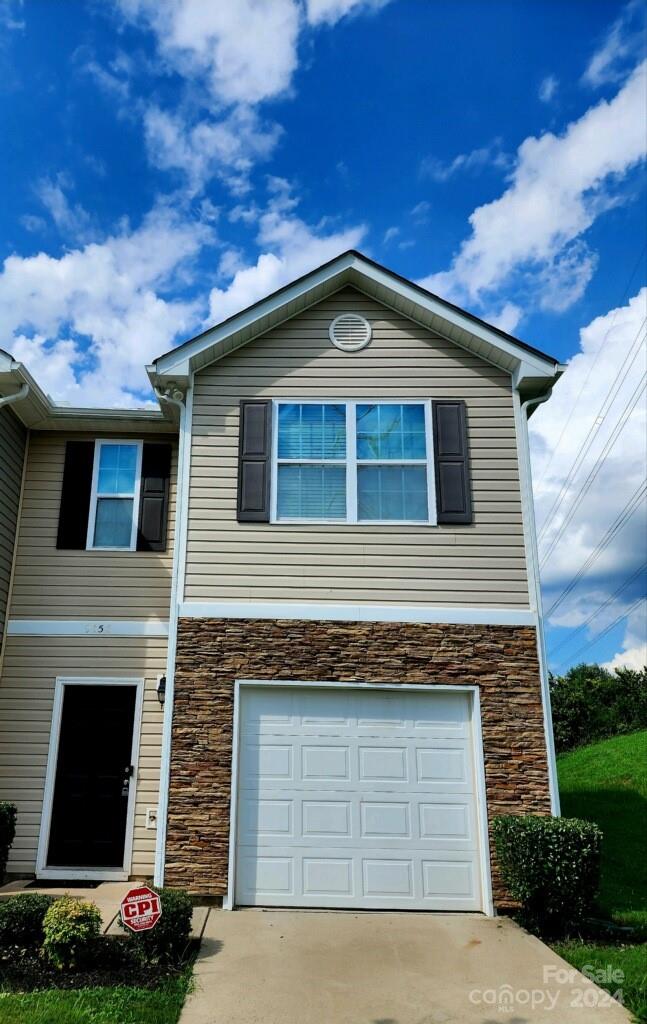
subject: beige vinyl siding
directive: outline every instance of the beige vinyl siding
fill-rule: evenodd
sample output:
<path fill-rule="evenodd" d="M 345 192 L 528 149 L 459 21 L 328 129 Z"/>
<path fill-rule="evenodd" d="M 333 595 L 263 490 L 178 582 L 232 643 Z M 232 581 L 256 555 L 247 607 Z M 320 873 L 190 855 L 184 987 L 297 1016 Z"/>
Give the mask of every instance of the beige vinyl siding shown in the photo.
<path fill-rule="evenodd" d="M 132 870 L 133 876 L 149 876 L 153 870 L 156 832 L 145 827 L 146 809 L 157 807 L 163 711 L 156 697 L 157 676 L 166 670 L 166 638 L 26 637 L 9 636 L 7 640 L 0 694 L 0 799 L 15 802 L 18 808 L 17 833 L 8 864 L 8 872 L 32 874 L 35 870 L 56 677 L 66 676 L 95 678 L 108 677 L 144 678 L 145 685 L 138 770 Z"/>
<path fill-rule="evenodd" d="M 528 602 L 516 441 L 510 375 L 349 288 L 288 321 L 196 374 L 193 411 L 191 478 L 185 599 L 193 601 L 294 601 L 382 603 L 527 608 Z M 239 402 L 242 397 L 343 399 L 458 398 L 467 402 L 475 522 L 468 527 L 237 524 L 236 499 Z M 346 310 L 357 310 L 371 321 L 374 337 L 368 347 L 353 355 L 340 352 L 327 339 L 331 319 Z"/>
<path fill-rule="evenodd" d="M 174 443 L 166 552 L 73 551 L 56 549 L 56 542 L 66 440 L 95 437 L 31 432 L 28 456 L 11 609 L 11 618 L 133 619 L 168 618 L 172 567 L 172 544 L 175 514 L 175 486 L 177 471 L 177 438 L 158 436 L 149 439 Z M 111 432 L 110 437 L 123 436 Z"/>
<path fill-rule="evenodd" d="M 13 560 L 15 539 L 27 435 L 27 431 L 17 418 L 9 405 L 0 409 L 0 650 L 2 642 Z"/>

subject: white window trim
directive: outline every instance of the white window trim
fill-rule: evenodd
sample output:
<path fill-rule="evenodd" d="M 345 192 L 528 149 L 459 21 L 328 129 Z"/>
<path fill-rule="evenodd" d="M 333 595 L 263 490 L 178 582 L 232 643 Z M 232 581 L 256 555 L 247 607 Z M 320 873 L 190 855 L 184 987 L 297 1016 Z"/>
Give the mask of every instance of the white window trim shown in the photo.
<path fill-rule="evenodd" d="M 56 677 L 55 687 L 40 830 L 36 864 L 36 878 L 41 879 L 64 879 L 125 881 L 131 874 L 135 814 L 144 688 L 143 678 L 107 677 Z M 135 687 L 136 691 L 131 752 L 132 776 L 130 776 L 124 846 L 123 867 L 101 869 L 84 867 L 79 865 L 48 867 L 47 861 L 58 757 L 58 753 L 65 687 L 80 685 L 89 686 L 114 685 Z"/>
<path fill-rule="evenodd" d="M 272 441 L 270 499 L 270 523 L 276 525 L 300 525 L 373 526 L 388 527 L 411 526 L 423 527 L 437 525 L 432 405 L 430 399 L 401 399 L 396 397 L 385 399 L 362 398 L 358 399 L 289 397 L 272 400 Z M 423 405 L 425 420 L 426 460 L 392 460 L 394 465 L 426 465 L 428 516 L 427 520 L 359 520 L 357 516 L 357 465 L 368 464 L 366 460 L 356 460 L 356 408 L 357 404 L 394 405 Z M 346 466 L 346 518 L 278 518 L 278 407 L 283 404 L 345 405 L 346 411 L 346 460 L 325 460 L 325 464 Z M 294 462 L 300 464 L 310 462 L 321 464 L 323 460 L 280 460 L 285 463 Z M 376 460 L 371 465 L 383 465 L 389 463 Z"/>
<path fill-rule="evenodd" d="M 86 541 L 86 550 L 99 551 L 136 551 L 141 483 L 141 476 L 143 449 L 143 441 L 126 438 L 102 438 L 95 441 L 90 508 Z M 106 497 L 113 498 L 128 498 L 133 500 L 133 511 L 130 542 L 128 546 L 94 546 L 94 535 L 98 497 L 98 480 L 101 448 L 105 445 L 129 445 L 137 448 L 137 456 L 135 472 L 135 486 L 133 494 L 112 494 Z"/>

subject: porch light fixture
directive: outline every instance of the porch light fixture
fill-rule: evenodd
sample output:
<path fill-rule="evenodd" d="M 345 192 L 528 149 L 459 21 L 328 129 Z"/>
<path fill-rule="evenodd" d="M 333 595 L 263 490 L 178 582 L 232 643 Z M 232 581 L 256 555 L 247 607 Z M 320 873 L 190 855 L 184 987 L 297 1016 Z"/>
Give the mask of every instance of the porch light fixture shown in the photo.
<path fill-rule="evenodd" d="M 156 686 L 156 690 L 159 703 L 161 707 L 164 707 L 165 700 L 166 686 L 166 677 L 167 676 L 163 675 L 158 678 Z"/>

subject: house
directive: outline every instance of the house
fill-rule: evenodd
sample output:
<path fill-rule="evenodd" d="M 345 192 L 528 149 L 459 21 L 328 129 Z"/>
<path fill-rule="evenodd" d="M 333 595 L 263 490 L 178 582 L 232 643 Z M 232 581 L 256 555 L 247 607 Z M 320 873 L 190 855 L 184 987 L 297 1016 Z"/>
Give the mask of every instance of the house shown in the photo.
<path fill-rule="evenodd" d="M 60 409 L 30 393 L 10 406 L 28 438 L 0 685 L 5 744 L 0 797 L 18 799 L 19 833 L 8 869 L 40 876 L 118 878 L 155 873 L 155 880 L 222 897 L 224 904 L 486 911 L 506 898 L 488 843 L 488 820 L 499 813 L 559 813 L 542 628 L 526 418 L 547 397 L 563 369 L 558 362 L 351 250 L 156 360 L 147 370 L 160 401 L 159 411 L 134 413 Z M 25 370 L 9 372 L 16 394 Z"/>

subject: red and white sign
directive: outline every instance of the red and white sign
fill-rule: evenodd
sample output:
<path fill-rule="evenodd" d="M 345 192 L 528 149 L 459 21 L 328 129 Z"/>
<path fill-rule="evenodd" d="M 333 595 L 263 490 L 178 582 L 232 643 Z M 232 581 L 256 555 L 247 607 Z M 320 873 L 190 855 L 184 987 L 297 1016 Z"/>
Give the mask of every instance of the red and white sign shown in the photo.
<path fill-rule="evenodd" d="M 161 916 L 161 903 L 159 895 L 147 886 L 130 889 L 124 897 L 120 906 L 120 917 L 125 926 L 134 932 L 144 931 L 153 928 Z"/>

